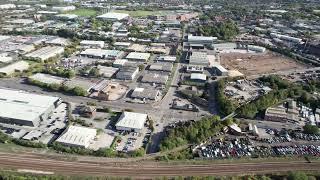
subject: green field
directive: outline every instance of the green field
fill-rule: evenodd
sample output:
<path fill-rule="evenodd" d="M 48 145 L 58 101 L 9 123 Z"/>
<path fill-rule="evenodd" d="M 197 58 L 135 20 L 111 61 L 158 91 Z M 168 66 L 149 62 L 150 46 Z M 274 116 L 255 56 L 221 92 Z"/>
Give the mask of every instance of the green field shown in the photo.
<path fill-rule="evenodd" d="M 154 11 L 138 10 L 134 11 L 122 10 L 115 10 L 112 12 L 119 13 L 124 13 L 128 14 L 132 17 L 146 17 L 150 15 L 168 15 L 174 13 L 171 11 Z"/>
<path fill-rule="evenodd" d="M 69 14 L 74 14 L 76 15 L 85 17 L 96 16 L 98 12 L 96 10 L 92 9 L 77 9 L 75 10 L 66 12 Z"/>

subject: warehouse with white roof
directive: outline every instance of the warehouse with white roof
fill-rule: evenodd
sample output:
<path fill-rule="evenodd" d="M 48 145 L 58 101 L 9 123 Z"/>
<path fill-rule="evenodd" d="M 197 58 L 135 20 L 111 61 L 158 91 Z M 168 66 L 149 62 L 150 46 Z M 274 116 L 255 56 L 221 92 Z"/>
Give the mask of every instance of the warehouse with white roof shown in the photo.
<path fill-rule="evenodd" d="M 194 65 L 198 65 L 207 66 L 209 65 L 209 61 L 208 56 L 206 52 L 191 52 L 190 55 L 189 64 Z"/>
<path fill-rule="evenodd" d="M 102 15 L 100 15 L 96 17 L 103 20 L 112 21 L 119 21 L 127 19 L 129 16 L 129 14 L 123 13 L 114 13 L 110 12 Z"/>
<path fill-rule="evenodd" d="M 113 60 L 117 59 L 121 57 L 123 53 L 123 51 L 114 50 L 98 49 L 86 49 L 79 54 L 82 56 L 84 56 L 90 58 L 108 59 L 112 59 Z"/>
<path fill-rule="evenodd" d="M 13 90 L 4 89 L 0 89 L 0 122 L 4 123 L 13 124 L 17 124 L 21 125 L 34 127 L 38 125 L 40 121 L 46 119 L 60 103 L 61 101 L 59 97 L 45 96 L 44 95 L 32 94 L 25 92 Z"/>
<path fill-rule="evenodd" d="M 64 53 L 64 48 L 59 46 L 47 46 L 32 52 L 25 55 L 25 57 L 32 59 L 40 60 L 43 61 L 56 56 Z"/>
<path fill-rule="evenodd" d="M 123 112 L 118 121 L 116 124 L 116 129 L 122 131 L 128 131 L 141 132 L 144 127 L 144 125 L 148 118 L 147 114 L 131 112 Z"/>
<path fill-rule="evenodd" d="M 144 53 L 132 52 L 128 54 L 126 58 L 126 59 L 136 61 L 140 61 L 147 62 L 149 59 L 151 55 L 150 53 Z"/>
<path fill-rule="evenodd" d="M 83 40 L 80 42 L 80 46 L 83 48 L 103 48 L 105 44 L 105 42 L 103 41 L 99 41 L 87 40 Z"/>
<path fill-rule="evenodd" d="M 67 146 L 76 147 L 88 148 L 91 143 L 93 143 L 95 136 L 96 138 L 97 133 L 96 129 L 84 127 L 76 126 L 69 126 L 56 141 L 57 142 Z"/>
<path fill-rule="evenodd" d="M 29 66 L 29 64 L 25 61 L 19 61 L 15 62 L 7 66 L 0 68 L 0 75 L 7 76 L 8 76 L 16 72 L 21 72 L 25 70 L 28 70 Z"/>

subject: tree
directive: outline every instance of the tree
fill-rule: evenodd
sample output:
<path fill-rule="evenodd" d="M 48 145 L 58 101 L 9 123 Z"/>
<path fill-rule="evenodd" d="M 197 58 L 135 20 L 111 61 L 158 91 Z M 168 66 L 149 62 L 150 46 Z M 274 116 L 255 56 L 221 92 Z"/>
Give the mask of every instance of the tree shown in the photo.
<path fill-rule="evenodd" d="M 139 71 L 141 71 L 145 69 L 145 66 L 143 64 L 139 64 L 141 65 L 138 65 Z"/>
<path fill-rule="evenodd" d="M 96 77 L 98 77 L 100 73 L 98 68 L 92 68 L 89 72 L 89 76 Z"/>
<path fill-rule="evenodd" d="M 317 126 L 308 124 L 304 126 L 303 129 L 305 133 L 310 134 L 319 134 L 319 128 Z"/>
<path fill-rule="evenodd" d="M 59 90 L 61 86 L 59 84 L 53 83 L 54 84 L 49 84 L 49 86 L 48 87 L 53 90 L 56 91 L 58 91 Z"/>
<path fill-rule="evenodd" d="M 287 179 L 290 180 L 308 180 L 308 177 L 305 173 L 301 172 L 290 172 Z"/>
<path fill-rule="evenodd" d="M 72 91 L 74 94 L 74 95 L 79 96 L 86 96 L 87 94 L 87 92 L 82 88 L 78 86 L 77 86 L 73 88 Z"/>

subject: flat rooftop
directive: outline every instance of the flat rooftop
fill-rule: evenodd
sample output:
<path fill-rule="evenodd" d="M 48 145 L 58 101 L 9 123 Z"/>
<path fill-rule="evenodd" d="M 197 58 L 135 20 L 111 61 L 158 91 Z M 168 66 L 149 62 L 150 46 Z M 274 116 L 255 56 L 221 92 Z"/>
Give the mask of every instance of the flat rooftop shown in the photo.
<path fill-rule="evenodd" d="M 116 124 L 117 127 L 122 127 L 134 129 L 142 129 L 144 126 L 145 121 L 146 123 L 147 118 L 147 114 L 138 113 L 130 112 L 123 112 L 119 119 L 119 120 Z"/>
<path fill-rule="evenodd" d="M 0 117 L 7 118 L 15 119 L 28 120 L 32 121 L 43 114 L 50 107 L 61 98 L 58 97 L 46 96 L 43 95 L 33 94 L 21 91 L 2 89 L 0 89 Z"/>
<path fill-rule="evenodd" d="M 62 143 L 68 145 L 81 146 L 88 147 L 95 137 L 97 133 L 96 130 L 96 129 L 84 127 L 76 126 L 69 126 L 69 128 L 65 130 L 65 132 L 56 140 L 57 142 Z"/>

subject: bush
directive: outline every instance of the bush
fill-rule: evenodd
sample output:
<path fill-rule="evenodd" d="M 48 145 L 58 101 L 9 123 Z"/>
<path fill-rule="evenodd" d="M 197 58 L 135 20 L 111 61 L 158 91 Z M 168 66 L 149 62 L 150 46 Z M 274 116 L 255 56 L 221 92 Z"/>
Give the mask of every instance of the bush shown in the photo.
<path fill-rule="evenodd" d="M 317 126 L 308 124 L 304 126 L 303 129 L 304 133 L 309 134 L 319 134 L 319 128 Z"/>
<path fill-rule="evenodd" d="M 221 80 L 217 82 L 216 89 L 216 94 L 215 94 L 218 105 L 218 110 L 220 115 L 221 114 L 222 116 L 226 116 L 230 114 L 235 111 L 236 107 L 233 101 L 232 101 L 226 97 L 224 93 L 225 85 L 225 80 Z"/>
<path fill-rule="evenodd" d="M 77 96 L 86 96 L 87 95 L 87 91 L 82 88 L 78 86 L 75 87 L 71 90 L 72 94 L 76 95 Z"/>
<path fill-rule="evenodd" d="M 177 127 L 168 130 L 166 134 L 166 136 L 163 140 L 160 145 L 160 150 L 169 150 L 183 145 L 192 144 L 198 144 L 206 140 L 210 137 L 214 136 L 216 133 L 220 132 L 223 126 L 221 120 L 220 122 L 220 117 L 216 116 L 212 116 L 214 117 L 207 117 L 203 118 L 200 120 L 193 123 L 191 122 L 181 123 L 177 125 Z"/>

